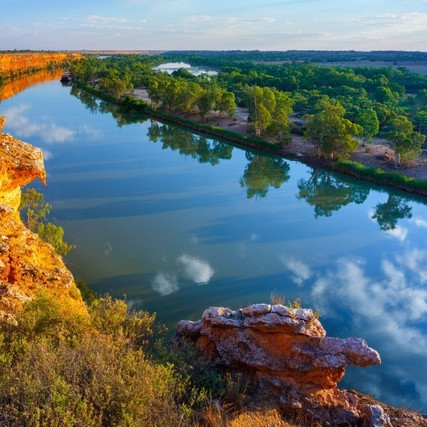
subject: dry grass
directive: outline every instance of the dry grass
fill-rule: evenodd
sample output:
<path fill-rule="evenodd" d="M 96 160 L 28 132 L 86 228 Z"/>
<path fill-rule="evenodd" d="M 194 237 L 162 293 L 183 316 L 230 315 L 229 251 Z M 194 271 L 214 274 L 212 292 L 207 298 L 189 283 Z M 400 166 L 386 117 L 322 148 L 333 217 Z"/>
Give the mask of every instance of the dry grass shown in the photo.
<path fill-rule="evenodd" d="M 282 295 L 276 293 L 276 291 L 274 291 L 270 293 L 270 300 L 271 304 L 276 305 L 284 305 L 285 303 L 285 297 Z"/>

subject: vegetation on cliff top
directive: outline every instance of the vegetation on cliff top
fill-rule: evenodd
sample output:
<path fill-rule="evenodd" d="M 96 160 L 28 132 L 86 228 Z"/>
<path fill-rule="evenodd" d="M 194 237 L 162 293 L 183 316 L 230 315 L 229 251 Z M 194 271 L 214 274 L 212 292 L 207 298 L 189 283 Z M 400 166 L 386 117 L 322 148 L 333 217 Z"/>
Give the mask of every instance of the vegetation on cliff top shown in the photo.
<path fill-rule="evenodd" d="M 0 332 L 0 425 L 123 426 L 190 426 L 211 426 L 226 425 L 227 420 L 237 418 L 234 425 L 242 427 L 249 418 L 257 419 L 262 423 L 272 419 L 282 426 L 287 425 L 277 411 L 271 411 L 265 416 L 259 413 L 242 415 L 249 392 L 249 382 L 240 374 L 236 376 L 222 374 L 210 367 L 198 353 L 193 345 L 183 343 L 166 347 L 158 338 L 164 329 L 155 321 L 155 315 L 143 311 L 131 312 L 123 300 L 115 300 L 108 296 L 93 301 L 89 307 L 89 316 L 79 317 L 45 293 L 40 293 L 37 298 L 27 304 L 19 316 L 17 325 L 2 325 Z"/>

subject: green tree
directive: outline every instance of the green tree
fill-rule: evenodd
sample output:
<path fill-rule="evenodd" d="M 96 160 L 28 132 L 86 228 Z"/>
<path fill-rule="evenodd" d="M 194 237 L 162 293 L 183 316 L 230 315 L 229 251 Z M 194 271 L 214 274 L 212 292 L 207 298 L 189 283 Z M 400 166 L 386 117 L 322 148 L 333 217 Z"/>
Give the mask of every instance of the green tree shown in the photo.
<path fill-rule="evenodd" d="M 51 244 L 59 255 L 64 256 L 72 249 L 76 246 L 67 244 L 63 239 L 64 235 L 64 231 L 62 227 L 56 226 L 52 223 L 46 222 L 46 218 L 50 211 L 51 207 L 49 203 L 45 202 L 43 194 L 38 192 L 33 188 L 28 188 L 22 195 L 19 209 L 23 217 L 23 221 L 30 230 L 38 234 L 41 239 Z"/>
<path fill-rule="evenodd" d="M 256 136 L 259 137 L 265 132 L 272 122 L 272 112 L 274 111 L 276 104 L 274 92 L 269 87 L 262 88 L 258 86 L 246 86 L 244 89 L 244 93 L 246 104 L 249 110 L 249 116 Z"/>
<path fill-rule="evenodd" d="M 34 232 L 37 232 L 38 226 L 43 222 L 50 211 L 51 207 L 49 203 L 45 202 L 43 194 L 39 192 L 33 188 L 27 188 L 25 192 L 22 194 L 19 209 L 24 218 L 23 217 L 24 222 L 29 229 Z"/>
<path fill-rule="evenodd" d="M 293 101 L 289 95 L 284 92 L 274 90 L 275 100 L 275 108 L 272 115 L 272 122 L 269 127 L 267 131 L 271 136 L 275 137 L 277 141 L 281 144 L 286 144 L 290 143 L 291 138 L 290 133 L 292 126 L 291 122 L 288 119 L 289 115 L 294 111 L 292 109 Z"/>
<path fill-rule="evenodd" d="M 358 142 L 353 136 L 361 133 L 361 126 L 360 126 L 343 117 L 346 112 L 343 106 L 339 103 L 322 100 L 318 103 L 317 108 L 321 111 L 317 114 L 309 115 L 306 128 L 304 135 L 316 148 L 318 158 L 322 155 L 326 156 L 333 160 L 337 153 L 342 159 L 347 157 L 358 147 Z"/>
<path fill-rule="evenodd" d="M 427 134 L 427 108 L 426 106 L 423 110 L 419 110 L 415 116 L 414 119 L 414 123 L 419 133 Z"/>
<path fill-rule="evenodd" d="M 212 94 L 210 90 L 204 89 L 197 101 L 197 105 L 201 118 L 206 121 L 209 113 L 211 112 L 215 102 L 215 100 L 212 96 Z"/>
<path fill-rule="evenodd" d="M 395 159 L 398 166 L 401 164 L 401 158 L 408 159 L 415 158 L 421 151 L 422 144 L 424 143 L 426 137 L 418 132 L 414 131 L 412 122 L 407 117 L 402 115 L 399 115 L 391 121 L 392 129 L 387 135 L 387 136 L 390 141 L 395 152 Z"/>
<path fill-rule="evenodd" d="M 355 122 L 361 126 L 363 131 L 359 134 L 362 138 L 362 146 L 365 146 L 365 142 L 372 142 L 372 138 L 378 133 L 379 129 L 379 122 L 377 114 L 374 109 L 365 109 L 361 111 L 357 116 Z"/>
<path fill-rule="evenodd" d="M 235 96 L 233 92 L 224 91 L 221 95 L 220 101 L 217 104 L 218 111 L 220 112 L 220 116 L 222 114 L 228 115 L 226 116 L 231 117 L 234 115 L 236 108 Z"/>

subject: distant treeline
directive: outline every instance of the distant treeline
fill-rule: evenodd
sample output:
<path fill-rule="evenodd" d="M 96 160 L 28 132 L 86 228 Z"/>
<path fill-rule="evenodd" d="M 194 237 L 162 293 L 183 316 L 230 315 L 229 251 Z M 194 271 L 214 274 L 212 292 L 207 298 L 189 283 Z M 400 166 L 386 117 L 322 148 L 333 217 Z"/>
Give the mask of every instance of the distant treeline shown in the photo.
<path fill-rule="evenodd" d="M 360 61 L 401 62 L 427 62 L 427 52 L 389 51 L 372 51 L 368 52 L 362 51 L 328 51 L 306 50 L 268 51 L 261 51 L 257 50 L 249 51 L 240 50 L 222 51 L 168 51 L 162 55 L 167 58 L 172 58 L 176 56 L 196 57 L 238 61 L 297 61 L 320 62 Z"/>

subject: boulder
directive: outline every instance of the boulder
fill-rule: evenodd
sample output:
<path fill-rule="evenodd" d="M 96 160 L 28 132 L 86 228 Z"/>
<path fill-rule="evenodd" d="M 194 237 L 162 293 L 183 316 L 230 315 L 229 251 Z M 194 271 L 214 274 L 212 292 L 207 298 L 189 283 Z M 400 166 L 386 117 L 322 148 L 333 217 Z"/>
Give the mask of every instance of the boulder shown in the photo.
<path fill-rule="evenodd" d="M 332 424 L 355 423 L 366 418 L 366 413 L 359 408 L 357 395 L 351 392 L 338 389 L 337 384 L 343 377 L 346 367 L 351 365 L 363 367 L 381 364 L 380 355 L 361 338 L 342 338 L 327 337 L 324 328 L 311 310 L 289 308 L 282 305 L 255 304 L 237 311 L 222 307 L 211 307 L 204 311 L 202 319 L 196 322 L 182 320 L 177 327 L 177 336 L 187 338 L 196 342 L 208 360 L 218 366 L 247 372 L 253 376 L 260 391 L 275 395 L 283 408 L 294 411 L 302 411 L 323 422 Z"/>

